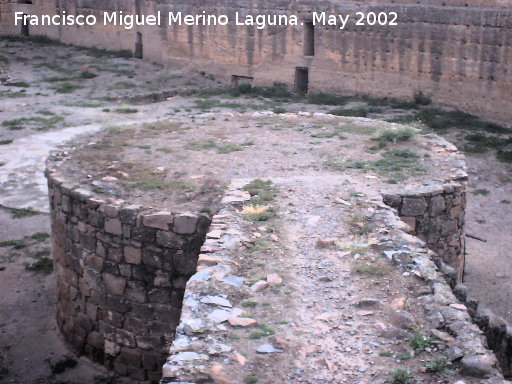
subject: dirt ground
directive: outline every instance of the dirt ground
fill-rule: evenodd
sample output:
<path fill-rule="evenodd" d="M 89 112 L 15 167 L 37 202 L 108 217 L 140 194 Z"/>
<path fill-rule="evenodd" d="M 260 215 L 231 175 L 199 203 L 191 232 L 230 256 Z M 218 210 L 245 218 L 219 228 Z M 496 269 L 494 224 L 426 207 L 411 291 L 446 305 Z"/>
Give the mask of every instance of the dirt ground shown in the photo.
<path fill-rule="evenodd" d="M 375 176 L 388 186 L 408 180 L 417 165 L 430 168 L 432 159 L 424 156 L 426 149 L 412 146 L 412 150 L 421 154 L 414 166 L 405 172 L 392 173 L 372 166 L 386 151 L 395 147 L 371 149 L 376 144 L 370 140 L 381 128 L 378 122 L 359 121 L 360 127 L 371 127 L 364 136 L 354 134 L 354 126 L 347 123 L 334 127 L 327 121 L 304 125 L 261 114 L 243 123 L 234 114 L 270 111 L 283 112 L 329 112 L 336 108 L 355 111 L 366 105 L 364 101 L 348 99 L 338 105 L 307 102 L 290 98 L 221 94 L 186 96 L 177 95 L 157 103 L 151 103 L 143 96 L 168 91 L 182 94 L 206 87 L 219 87 L 218 81 L 209 74 L 192 72 L 60 46 L 41 47 L 28 43 L 0 41 L 0 143 L 0 195 L 11 195 L 9 208 L 31 207 L 39 211 L 47 210 L 41 190 L 32 186 L 33 180 L 41 177 L 43 167 L 39 157 L 27 155 L 22 162 L 12 156 L 3 157 L 1 153 L 22 153 L 27 144 L 22 138 L 37 144 L 37 134 L 48 133 L 58 136 L 63 129 L 80 126 L 85 134 L 94 124 L 109 128 L 113 145 L 126 144 L 126 158 L 103 158 L 96 156 L 91 168 L 76 175 L 80 182 L 95 182 L 98 192 L 146 203 L 160 196 L 147 193 L 159 189 L 169 196 L 165 204 L 175 204 L 185 191 L 182 207 L 200 203 L 203 209 L 213 209 L 216 195 L 228 179 L 242 177 L 280 177 L 291 172 L 304 175 L 320 170 L 350 175 L 366 172 L 368 183 L 376 183 Z M 39 241 L 30 238 L 33 234 L 49 232 L 49 218 L 44 214 L 14 219 L 12 210 L 3 207 L 0 211 L 0 241 L 21 240 L 29 244 L 19 249 L 0 247 L 1 267 L 6 267 L 0 273 L 0 381 L 8 383 L 88 383 L 113 381 L 101 369 L 79 359 L 77 366 L 57 375 L 52 374 L 51 365 L 63 360 L 69 353 L 58 337 L 54 321 L 54 283 L 52 275 L 27 270 L 24 264 L 37 263 L 49 246 L 47 238 Z M 472 292 L 497 313 L 512 321 L 512 292 L 509 242 L 512 231 L 512 177 L 510 164 L 498 161 L 492 149 L 484 154 L 467 156 L 470 178 L 466 232 L 487 239 L 487 243 L 467 238 L 467 261 L 466 280 Z M 292 198 L 290 203 L 298 221 L 326 214 L 322 209 L 323 195 L 318 193 L 318 203 L 300 207 L 301 202 Z M 367 117 L 388 118 L 414 111 L 384 106 L 378 111 L 369 111 Z M 150 178 L 144 177 L 146 169 L 134 166 L 138 159 L 154 170 Z M 445 133 L 450 140 L 462 145 L 465 141 L 452 130 Z M 121 172 L 137 177 L 135 185 L 127 185 Z M 93 137 L 85 142 L 100 152 L 102 148 L 97 139 Z M 364 148 L 357 152 L 356 137 L 364 142 Z M 186 164 L 176 170 L 170 164 Z M 221 119 L 224 128 L 215 128 Z M 315 308 L 315 302 L 304 308 Z"/>

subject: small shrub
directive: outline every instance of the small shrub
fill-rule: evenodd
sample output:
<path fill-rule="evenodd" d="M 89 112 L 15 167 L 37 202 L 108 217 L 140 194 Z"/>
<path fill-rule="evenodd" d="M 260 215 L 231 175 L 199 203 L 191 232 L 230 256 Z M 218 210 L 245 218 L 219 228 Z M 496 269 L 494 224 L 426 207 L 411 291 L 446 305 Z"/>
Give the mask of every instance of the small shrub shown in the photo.
<path fill-rule="evenodd" d="M 414 98 L 414 104 L 418 106 L 423 106 L 428 105 L 432 103 L 432 100 L 430 96 L 426 95 L 421 91 L 419 91 L 415 93 Z"/>
<path fill-rule="evenodd" d="M 245 384 L 256 384 L 260 381 L 259 380 L 258 376 L 252 375 L 248 376 L 244 379 Z"/>
<path fill-rule="evenodd" d="M 425 367 L 428 371 L 437 373 L 441 373 L 445 371 L 447 368 L 449 363 L 447 359 L 444 357 L 439 357 L 431 361 L 429 361 L 425 363 Z"/>
<path fill-rule="evenodd" d="M 416 134 L 416 130 L 412 128 L 408 127 L 402 127 L 395 129 L 386 129 L 380 132 L 378 136 L 373 139 L 378 141 L 382 143 L 386 143 L 390 142 L 394 143 L 399 142 L 403 142 L 407 141 L 412 138 Z"/>
<path fill-rule="evenodd" d="M 411 384 L 415 382 L 415 380 L 410 372 L 410 371 L 399 368 L 396 368 L 392 373 L 390 382 L 394 384 Z"/>
<path fill-rule="evenodd" d="M 419 351 L 423 351 L 427 348 L 429 348 L 434 340 L 434 337 L 432 336 L 427 337 L 418 331 L 416 331 L 413 335 L 409 341 L 409 345 L 416 351 L 421 352 Z"/>

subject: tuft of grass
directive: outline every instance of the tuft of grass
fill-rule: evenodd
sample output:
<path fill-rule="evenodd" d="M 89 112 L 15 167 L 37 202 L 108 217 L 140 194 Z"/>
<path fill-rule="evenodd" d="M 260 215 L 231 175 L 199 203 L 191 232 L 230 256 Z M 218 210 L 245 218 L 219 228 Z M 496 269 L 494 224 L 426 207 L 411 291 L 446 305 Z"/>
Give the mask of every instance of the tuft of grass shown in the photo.
<path fill-rule="evenodd" d="M 358 108 L 343 109 L 343 108 L 331 110 L 329 113 L 333 115 L 340 116 L 362 117 L 366 117 L 368 112 L 366 108 L 367 107 L 356 107 Z"/>
<path fill-rule="evenodd" d="M 5 140 L 0 140 L 0 145 L 8 145 L 14 142 L 13 141 L 12 139 L 7 139 Z"/>
<path fill-rule="evenodd" d="M 396 368 L 391 374 L 391 378 L 389 382 L 395 384 L 413 384 L 415 381 L 410 371 L 399 368 Z"/>
<path fill-rule="evenodd" d="M 479 195 L 486 196 L 490 194 L 490 191 L 486 189 L 477 189 L 471 192 L 471 193 L 475 195 Z"/>
<path fill-rule="evenodd" d="M 30 87 L 30 84 L 26 82 L 22 81 L 18 81 L 20 82 L 8 82 L 4 84 L 4 86 L 17 87 L 22 88 L 26 88 Z"/>
<path fill-rule="evenodd" d="M 125 114 L 130 114 L 137 113 L 138 111 L 138 109 L 134 108 L 119 108 L 112 110 L 116 113 Z"/>
<path fill-rule="evenodd" d="M 434 340 L 434 336 L 426 336 L 420 332 L 416 330 L 409 341 L 409 344 L 414 350 L 419 352 L 423 351 L 427 348 L 429 348 Z"/>
<path fill-rule="evenodd" d="M 256 384 L 260 381 L 259 380 L 258 376 L 252 375 L 248 376 L 244 379 L 245 384 Z"/>
<path fill-rule="evenodd" d="M 287 110 L 285 108 L 281 107 L 277 107 L 273 109 L 273 113 L 278 114 L 282 114 L 287 113 Z"/>
<path fill-rule="evenodd" d="M 50 236 L 50 234 L 42 232 L 38 232 L 30 236 L 31 239 L 35 240 L 40 242 L 45 240 L 49 238 Z"/>
<path fill-rule="evenodd" d="M 415 93 L 414 98 L 414 102 L 415 106 L 423 106 L 430 105 L 432 102 L 432 98 L 428 95 L 425 94 L 421 91 L 419 91 Z"/>
<path fill-rule="evenodd" d="M 427 371 L 438 373 L 443 373 L 447 368 L 449 364 L 448 360 L 444 357 L 437 357 L 436 359 L 429 361 L 428 361 L 424 364 Z"/>
<path fill-rule="evenodd" d="M 236 144 L 229 143 L 224 145 L 218 146 L 218 153 L 221 154 L 228 154 L 233 152 L 242 151 L 243 149 L 242 147 Z"/>
<path fill-rule="evenodd" d="M 63 83 L 50 88 L 57 92 L 55 93 L 64 94 L 68 94 L 72 93 L 76 90 L 81 88 L 81 86 L 67 82 Z"/>
<path fill-rule="evenodd" d="M 39 214 L 39 212 L 38 212 L 32 208 L 25 208 L 21 209 L 14 209 L 11 211 L 11 215 L 13 219 L 18 219 L 22 218 L 31 217 Z"/>
<path fill-rule="evenodd" d="M 246 301 L 241 303 L 242 307 L 247 308 L 254 308 L 259 305 L 259 303 L 254 301 Z"/>
<path fill-rule="evenodd" d="M 386 357 L 392 357 L 393 355 L 394 354 L 390 351 L 380 351 L 379 354 L 379 356 Z"/>
<path fill-rule="evenodd" d="M 260 328 L 260 331 L 256 331 L 249 334 L 249 339 L 256 339 L 254 340 L 260 339 L 264 337 L 270 336 L 275 334 L 275 331 L 269 327 L 265 324 L 258 324 L 258 328 Z"/>
<path fill-rule="evenodd" d="M 352 272 L 368 276 L 384 276 L 389 274 L 393 270 L 389 265 L 379 261 L 370 263 L 371 262 L 355 261 L 352 267 Z"/>
<path fill-rule="evenodd" d="M 28 246 L 27 242 L 23 239 L 21 240 L 9 240 L 1 242 L 0 243 L 0 247 L 12 247 L 17 250 L 26 248 Z"/>
<path fill-rule="evenodd" d="M 383 144 L 390 143 L 403 142 L 407 141 L 412 138 L 416 134 L 416 130 L 412 128 L 408 127 L 402 127 L 394 129 L 386 129 L 380 132 L 373 140 L 378 141 Z"/>
<path fill-rule="evenodd" d="M 41 257 L 35 262 L 31 264 L 27 264 L 25 267 L 26 270 L 35 272 L 47 275 L 52 273 L 53 271 L 53 260 L 47 257 Z"/>

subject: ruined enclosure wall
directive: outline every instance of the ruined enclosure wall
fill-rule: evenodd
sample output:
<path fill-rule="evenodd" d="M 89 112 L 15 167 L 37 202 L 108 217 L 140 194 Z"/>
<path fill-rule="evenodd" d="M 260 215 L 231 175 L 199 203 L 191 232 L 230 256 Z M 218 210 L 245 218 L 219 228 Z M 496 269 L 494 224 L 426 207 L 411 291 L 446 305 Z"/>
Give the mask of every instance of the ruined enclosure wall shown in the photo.
<path fill-rule="evenodd" d="M 444 262 L 458 271 L 458 279 L 462 280 L 464 265 L 464 233 L 466 198 L 466 182 L 447 184 L 439 188 L 421 188 L 416 191 L 409 191 L 402 194 L 388 194 L 384 196 L 384 202 L 397 210 L 400 217 L 405 222 L 414 230 L 414 234 L 424 241 L 428 247 L 441 257 Z"/>
<path fill-rule="evenodd" d="M 98 25 L 94 27 L 31 27 L 31 34 L 42 34 L 69 43 L 111 49 L 134 49 L 140 32 L 145 59 L 165 63 L 173 63 L 213 73 L 227 78 L 233 75 L 254 77 L 254 84 L 269 85 L 279 81 L 293 87 L 296 67 L 309 67 L 309 90 L 315 92 L 363 93 L 381 97 L 411 98 L 415 92 L 420 91 L 432 96 L 435 102 L 457 108 L 508 124 L 511 116 L 509 105 L 512 100 L 512 75 L 508 69 L 512 59 L 512 8 L 509 0 L 487 2 L 475 1 L 401 0 L 398 4 L 383 0 L 361 3 L 352 1 L 312 2 L 283 1 L 278 3 L 261 0 L 224 2 L 207 0 L 192 3 L 183 0 L 86 2 L 69 0 L 59 2 L 60 6 L 56 11 L 53 3 L 35 0 L 33 5 L 13 4 L 0 1 L 0 33 L 20 33 L 13 25 L 12 14 L 17 8 L 36 13 L 51 13 L 64 10 L 70 13 L 94 14 L 100 17 L 103 11 L 120 11 L 133 14 L 154 14 L 160 10 L 164 16 L 169 11 L 196 14 L 201 12 L 230 15 L 232 22 L 226 26 L 167 26 L 167 17 L 163 18 L 162 27 L 139 27 L 129 31 L 119 27 Z M 355 11 L 398 12 L 399 27 L 356 26 L 350 23 L 344 31 L 334 27 L 315 26 L 315 56 L 304 56 L 304 26 L 270 27 L 262 30 L 252 27 L 234 25 L 234 13 L 247 14 L 293 14 L 304 20 L 311 19 L 311 11 L 355 15 Z"/>
<path fill-rule="evenodd" d="M 211 220 L 207 215 L 176 214 L 143 210 L 142 207 L 108 203 L 91 197 L 86 191 L 74 190 L 53 173 L 47 172 L 50 201 L 54 263 L 57 282 L 57 322 L 64 338 L 77 354 L 82 354 L 122 375 L 138 380 L 160 380 L 161 368 L 168 354 L 168 348 L 174 337 L 180 316 L 185 285 L 189 277 L 195 273 L 198 255 Z"/>

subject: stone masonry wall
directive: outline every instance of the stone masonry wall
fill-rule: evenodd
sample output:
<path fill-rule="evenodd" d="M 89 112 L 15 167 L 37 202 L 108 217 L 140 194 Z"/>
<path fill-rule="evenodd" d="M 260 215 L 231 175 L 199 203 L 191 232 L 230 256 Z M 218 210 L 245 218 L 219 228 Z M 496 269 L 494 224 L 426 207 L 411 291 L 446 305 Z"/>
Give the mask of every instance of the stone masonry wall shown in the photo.
<path fill-rule="evenodd" d="M 440 189 L 425 189 L 414 192 L 407 192 L 402 195 L 384 195 L 384 202 L 397 210 L 400 217 L 405 222 L 413 229 L 415 234 L 422 240 L 443 259 L 443 261 L 458 271 L 459 281 L 462 277 L 464 265 L 464 232 L 466 197 L 466 183 L 446 184 Z"/>
<path fill-rule="evenodd" d="M 511 117 L 509 105 L 512 100 L 512 74 L 509 69 L 512 58 L 512 9 L 510 0 L 480 1 L 403 0 L 399 1 L 382 0 L 367 2 L 345 1 L 234 1 L 204 0 L 193 2 L 182 0 L 135 1 L 131 0 L 94 1 L 62 0 L 58 2 L 34 0 L 33 5 L 15 4 L 11 1 L 0 0 L 0 33 L 21 34 L 20 26 L 14 27 L 13 16 L 15 11 L 37 14 L 50 14 L 65 11 L 69 14 L 93 14 L 101 19 L 103 12 L 122 11 L 129 14 L 154 14 L 160 10 L 164 16 L 170 11 L 191 14 L 208 13 L 229 15 L 232 21 L 228 26 L 169 26 L 165 16 L 161 27 L 138 27 L 128 31 L 125 27 L 99 24 L 93 27 L 30 27 L 30 33 L 44 35 L 67 43 L 115 50 L 124 49 L 135 50 L 138 32 L 142 37 L 144 58 L 156 62 L 174 64 L 214 74 L 228 82 L 232 76 L 252 77 L 255 85 L 272 85 L 275 81 L 293 87 L 297 68 L 309 68 L 309 90 L 313 92 L 365 93 L 375 96 L 411 99 L 418 90 L 431 96 L 435 103 L 453 107 L 507 124 Z M 343 31 L 336 27 L 316 25 L 315 30 L 315 56 L 305 56 L 304 26 L 273 26 L 260 30 L 253 26 L 237 26 L 234 22 L 235 11 L 244 15 L 271 14 L 296 15 L 302 21 L 312 20 L 312 11 L 355 16 L 355 12 L 398 12 L 398 26 L 357 26 L 351 22 Z"/>
<path fill-rule="evenodd" d="M 210 217 L 203 214 L 163 212 L 125 204 L 121 201 L 109 202 L 93 198 L 87 191 L 72 188 L 51 169 L 55 163 L 63 154 L 58 152 L 47 165 L 47 173 L 50 201 L 54 261 L 57 283 L 57 323 L 66 341 L 77 354 L 82 354 L 122 375 L 138 380 L 160 380 L 161 368 L 168 354 L 168 347 L 174 338 L 180 315 L 185 286 L 189 277 L 195 273 L 199 251 L 211 221 Z"/>
<path fill-rule="evenodd" d="M 449 179 L 442 183 L 434 183 L 391 193 L 383 193 L 383 199 L 386 204 L 396 209 L 401 219 L 411 227 L 415 235 L 425 242 L 428 247 L 434 251 L 442 261 L 457 270 L 457 280 L 462 282 L 464 270 L 466 193 L 468 176 L 465 170 L 463 155 L 457 153 L 457 148 L 445 140 L 435 135 L 429 135 L 439 147 L 435 150 L 451 154 L 454 158 L 454 172 Z"/>

